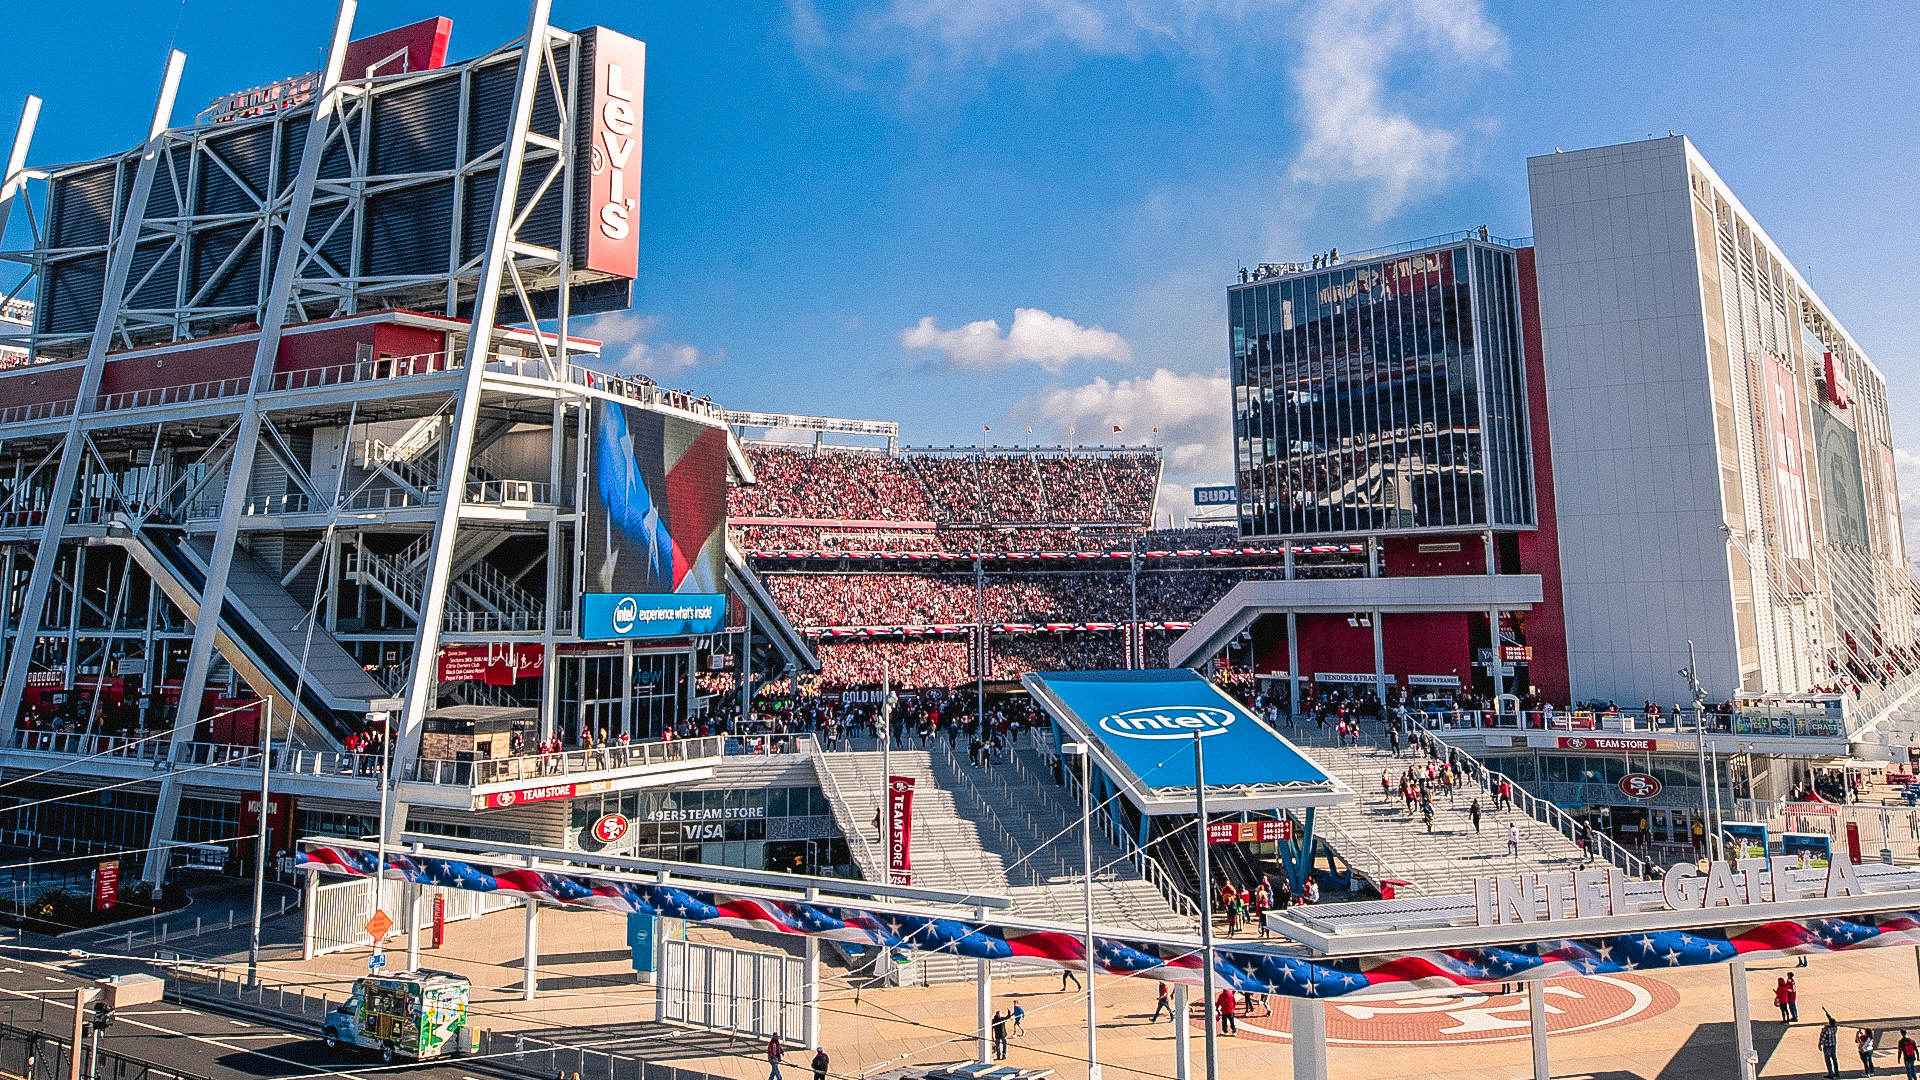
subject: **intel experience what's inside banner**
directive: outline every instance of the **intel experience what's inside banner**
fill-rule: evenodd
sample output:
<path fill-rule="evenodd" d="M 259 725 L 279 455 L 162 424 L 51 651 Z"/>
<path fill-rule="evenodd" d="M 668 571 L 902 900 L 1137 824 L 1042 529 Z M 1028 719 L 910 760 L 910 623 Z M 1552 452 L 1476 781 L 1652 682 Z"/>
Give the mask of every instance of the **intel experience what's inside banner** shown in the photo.
<path fill-rule="evenodd" d="M 689 636 L 721 632 L 726 622 L 725 563 L 726 433 L 722 429 L 636 407 L 595 402 L 585 536 L 586 583 L 581 612 L 582 637 L 590 639 Z"/>

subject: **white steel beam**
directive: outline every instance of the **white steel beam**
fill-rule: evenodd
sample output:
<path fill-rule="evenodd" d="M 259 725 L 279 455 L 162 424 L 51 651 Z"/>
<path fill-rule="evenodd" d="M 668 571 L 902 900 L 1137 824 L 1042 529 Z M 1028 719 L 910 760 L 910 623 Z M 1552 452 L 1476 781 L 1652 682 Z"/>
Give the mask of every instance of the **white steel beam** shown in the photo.
<path fill-rule="evenodd" d="M 358 0 L 340 0 L 286 221 L 261 326 L 251 380 L 242 413 L 213 547 L 213 557 L 201 595 L 201 616 L 196 622 L 172 733 L 175 748 L 192 741 L 237 542 L 239 521 L 246 504 L 252 466 L 260 441 L 263 414 L 258 396 L 269 388 L 297 272 L 312 198 L 338 97 L 336 91 Z M 180 784 L 170 773 L 163 780 L 156 808 L 152 843 L 157 845 L 171 840 L 180 794 Z M 144 877 L 157 885 L 164 878 L 165 860 L 149 859 Z M 288 701 L 289 724 L 300 703 Z"/>
<path fill-rule="evenodd" d="M 112 243 L 96 324 L 62 447 L 60 464 L 50 491 L 50 501 L 23 602 L 15 645 L 7 662 L 4 684 L 0 684 L 0 716 L 10 722 L 17 714 L 35 646 L 70 503 L 85 455 L 81 433 L 81 418 L 94 407 L 107 356 L 122 308 L 126 282 L 130 273 L 186 54 L 173 49 L 169 54 L 162 85 L 117 236 Z M 13 154 L 23 160 L 25 149 L 17 136 Z M 8 190 L 13 191 L 11 175 Z"/>
<path fill-rule="evenodd" d="M 488 355 L 492 349 L 501 291 L 514 234 L 520 180 L 529 144 L 527 137 L 539 79 L 553 47 L 548 34 L 550 0 L 533 0 L 519 62 L 511 124 L 505 139 L 490 226 L 468 334 L 464 373 L 449 444 L 443 459 L 443 497 L 428 566 L 406 700 L 393 748 L 392 769 L 404 777 L 415 759 L 436 676 L 436 665 L 467 472 L 470 466 Z M 404 828 L 406 813 L 397 785 L 391 785 L 385 820 L 397 830 Z"/>

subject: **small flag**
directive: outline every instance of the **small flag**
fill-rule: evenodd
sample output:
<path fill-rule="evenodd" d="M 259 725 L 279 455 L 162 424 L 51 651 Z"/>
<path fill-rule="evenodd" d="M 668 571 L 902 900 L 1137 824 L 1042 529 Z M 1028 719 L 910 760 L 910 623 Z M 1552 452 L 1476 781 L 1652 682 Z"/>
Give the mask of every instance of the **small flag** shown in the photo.
<path fill-rule="evenodd" d="M 1026 429 L 1026 433 L 1030 435 L 1033 434 L 1033 428 L 1029 425 Z"/>
<path fill-rule="evenodd" d="M 990 426 L 983 425 L 983 432 L 990 432 Z"/>
<path fill-rule="evenodd" d="M 1069 426 L 1069 434 L 1072 435 L 1076 433 L 1075 427 Z"/>
<path fill-rule="evenodd" d="M 1122 433 L 1122 428 L 1118 425 L 1114 425 L 1112 428 L 1113 433 Z"/>

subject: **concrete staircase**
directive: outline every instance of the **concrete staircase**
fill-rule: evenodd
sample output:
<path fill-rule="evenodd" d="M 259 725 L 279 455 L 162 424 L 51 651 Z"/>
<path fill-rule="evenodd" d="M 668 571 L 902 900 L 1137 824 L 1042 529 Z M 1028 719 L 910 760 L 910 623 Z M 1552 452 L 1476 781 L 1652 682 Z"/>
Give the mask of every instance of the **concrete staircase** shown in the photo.
<path fill-rule="evenodd" d="M 1036 752 L 1025 749 L 991 769 L 976 769 L 953 757 L 943 738 L 930 749 L 905 749 L 892 752 L 892 772 L 915 779 L 911 856 L 915 886 L 1005 896 L 1014 901 L 1009 915 L 1065 923 L 1083 922 L 1084 907 L 1077 809 L 1053 783 Z M 1127 861 L 1125 855 L 1096 831 L 1093 848 L 1095 924 L 1105 927 L 1176 931 L 1192 928 Z M 861 824 L 871 833 L 871 810 L 880 804 L 882 757 L 877 751 L 827 752 L 817 760 L 829 773 L 852 814 L 867 816 Z M 919 954 L 906 980 L 929 983 L 972 980 L 975 961 Z M 995 978 L 1035 974 L 1034 969 L 995 964 Z"/>
<path fill-rule="evenodd" d="M 1281 732 L 1322 768 L 1344 780 L 1358 795 L 1353 805 L 1317 811 L 1316 835 L 1368 880 L 1395 878 L 1414 883 L 1413 889 L 1400 892 L 1431 895 L 1470 894 L 1475 877 L 1534 872 L 1565 872 L 1582 866 L 1580 847 L 1556 830 L 1519 811 L 1496 811 L 1492 796 L 1472 781 L 1463 781 L 1450 799 L 1443 794 L 1436 797 L 1434 831 L 1429 835 L 1418 815 L 1409 815 L 1397 793 L 1397 779 L 1408 766 L 1428 760 L 1422 752 L 1403 747 L 1397 758 L 1376 735 L 1366 735 L 1344 747 L 1335 745 L 1332 727 L 1322 730 L 1307 722 Z M 1511 823 L 1520 830 L 1519 857 L 1506 855 L 1506 830 Z M 1475 834 L 1468 809 L 1477 796 L 1484 814 L 1480 832 Z M 1382 797 L 1380 777 L 1384 769 L 1396 785 L 1394 798 Z"/>

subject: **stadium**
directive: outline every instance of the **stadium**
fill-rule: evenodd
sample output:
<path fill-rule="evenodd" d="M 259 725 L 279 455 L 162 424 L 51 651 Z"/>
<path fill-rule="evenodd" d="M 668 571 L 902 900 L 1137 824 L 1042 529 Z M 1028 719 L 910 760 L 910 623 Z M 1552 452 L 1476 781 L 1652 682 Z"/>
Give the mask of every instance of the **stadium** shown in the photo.
<path fill-rule="evenodd" d="M 1635 879 L 1724 848 L 1729 823 L 1813 838 L 1794 810 L 1892 780 L 1920 759 L 1914 591 L 1905 571 L 1885 379 L 1690 143 L 1675 137 L 1530 161 L 1536 237 L 1503 240 L 1484 229 L 1245 270 L 1223 286 L 1222 344 L 1234 391 L 1218 412 L 1235 445 L 1233 524 L 1177 529 L 1156 519 L 1165 465 L 1156 446 L 913 447 L 893 421 L 732 410 L 698 392 L 608 370 L 587 317 L 628 308 L 640 256 L 627 155 L 639 153 L 645 44 L 609 28 L 559 29 L 538 5 L 526 38 L 453 60 L 445 18 L 357 38 L 346 19 L 317 71 L 225 96 L 176 126 L 169 84 L 148 139 L 78 163 L 33 158 L 33 105 L 18 130 L 0 212 L 32 218 L 0 318 L 0 579 L 6 586 L 0 841 L 40 859 L 114 863 L 158 886 L 210 847 L 233 875 L 320 850 L 331 875 L 400 843 L 444 869 L 455 854 L 777 888 L 776 873 L 985 916 L 979 895 L 1054 931 L 1081 918 L 1130 932 L 1185 935 L 1226 896 L 1443 897 L 1472 890 L 1482 799 L 1510 837 L 1516 867 L 1551 875 L 1596 861 Z M 363 948 L 364 880 L 333 881 L 308 861 L 309 952 Z M 838 959 L 897 982 L 976 979 L 988 960 L 904 946 L 900 972 L 855 947 Z M 1603 179 L 1673 240 L 1656 252 L 1609 237 L 1608 209 L 1579 194 Z M 1214 757 L 1188 770 L 1151 741 L 1205 728 Z M 1462 796 L 1439 831 L 1413 832 L 1416 793 Z M 392 905 L 417 939 L 428 876 Z M 1630 348 L 1619 329 L 1659 309 L 1663 337 Z M 538 898 L 525 900 L 531 998 Z M 1405 815 L 1363 804 L 1400 791 Z"/>

